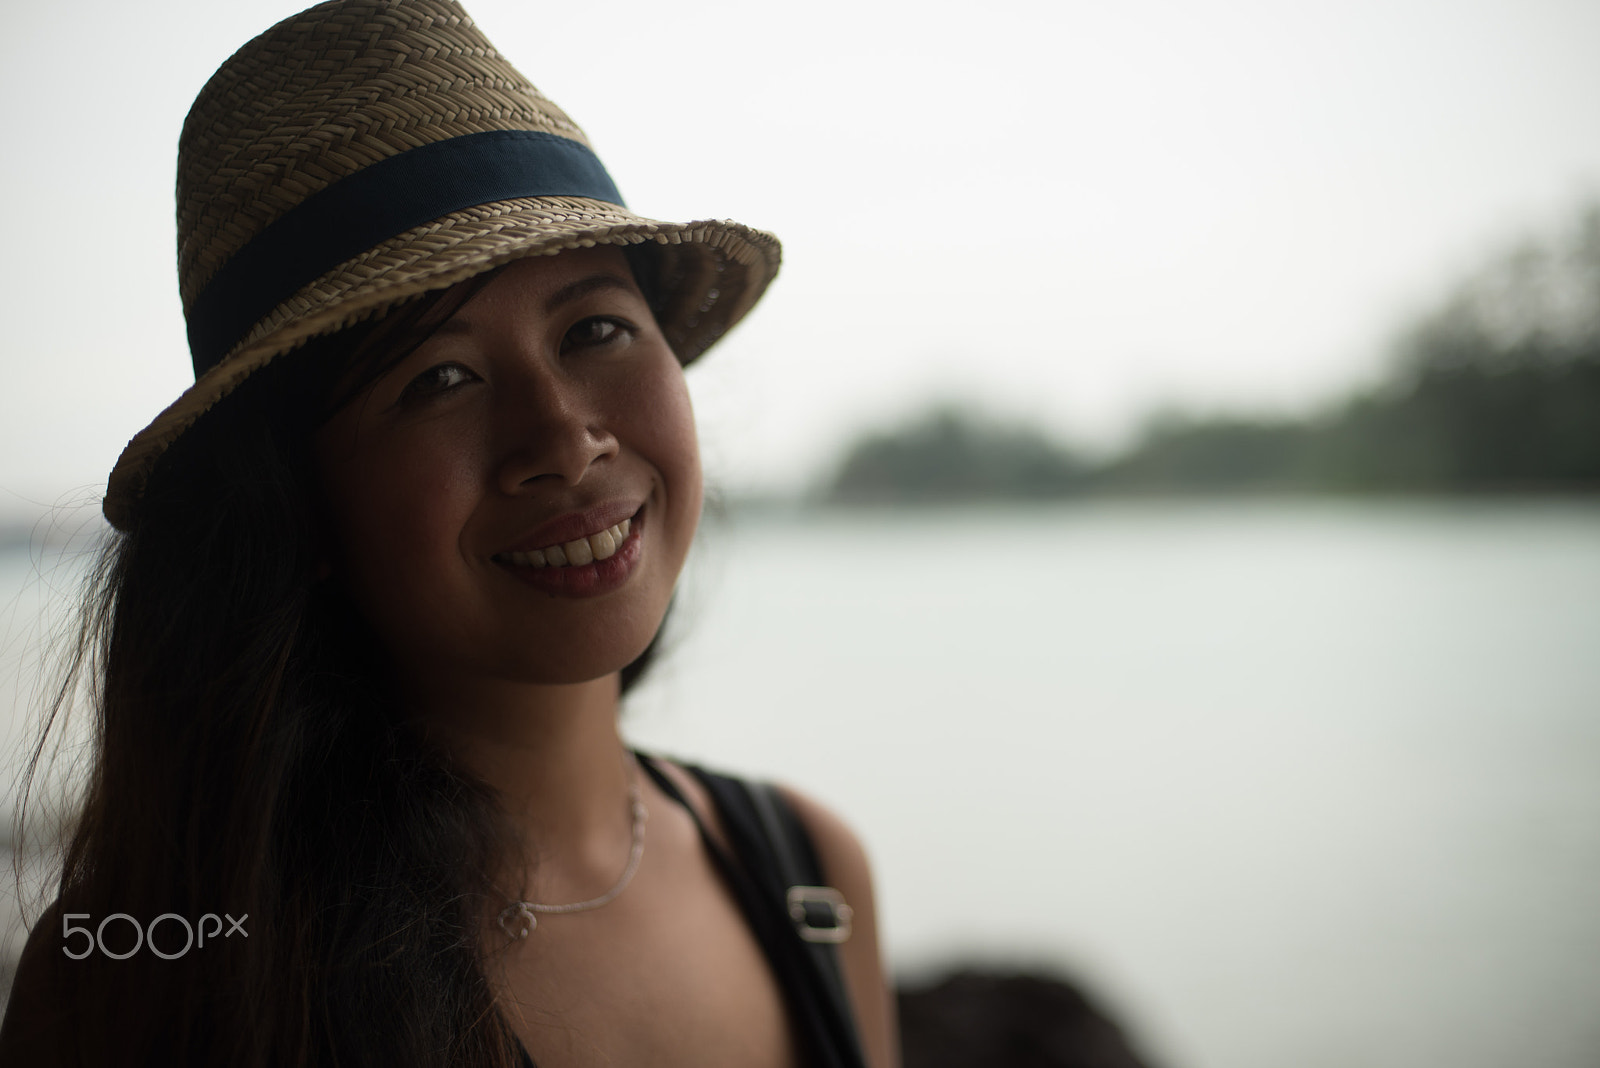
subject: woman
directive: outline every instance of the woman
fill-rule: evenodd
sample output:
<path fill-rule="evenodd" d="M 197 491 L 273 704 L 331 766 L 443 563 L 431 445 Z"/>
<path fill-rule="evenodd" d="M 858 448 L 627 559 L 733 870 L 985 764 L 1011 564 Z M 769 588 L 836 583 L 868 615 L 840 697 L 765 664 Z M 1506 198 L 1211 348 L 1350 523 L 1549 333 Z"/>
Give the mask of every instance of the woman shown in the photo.
<path fill-rule="evenodd" d="M 874 1065 L 895 1061 L 865 858 L 849 830 L 809 799 L 627 752 L 617 732 L 617 700 L 646 664 L 699 518 L 701 474 L 682 368 L 743 317 L 779 266 L 775 239 L 733 223 L 660 224 L 629 213 L 577 127 L 514 71 L 449 0 L 333 0 L 286 21 L 240 49 L 201 91 L 179 142 L 179 262 L 197 383 L 129 444 L 109 481 L 104 513 L 118 530 L 100 568 L 76 668 L 96 683 L 96 745 L 83 811 L 68 849 L 57 900 L 30 937 L 0 1040 L 6 1063 Z"/>

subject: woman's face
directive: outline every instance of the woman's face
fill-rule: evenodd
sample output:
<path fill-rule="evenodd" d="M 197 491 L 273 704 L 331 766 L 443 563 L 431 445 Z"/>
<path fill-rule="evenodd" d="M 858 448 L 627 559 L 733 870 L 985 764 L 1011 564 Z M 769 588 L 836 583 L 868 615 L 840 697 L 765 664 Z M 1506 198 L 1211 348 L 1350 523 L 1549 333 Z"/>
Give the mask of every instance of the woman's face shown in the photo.
<path fill-rule="evenodd" d="M 620 250 L 602 247 L 512 262 L 401 361 L 337 413 L 316 436 L 315 453 L 333 533 L 332 568 L 395 658 L 402 673 L 423 682 L 477 679 L 540 683 L 578 683 L 613 673 L 643 652 L 663 618 L 698 522 L 703 492 L 693 418 L 680 365 L 663 338 Z"/>

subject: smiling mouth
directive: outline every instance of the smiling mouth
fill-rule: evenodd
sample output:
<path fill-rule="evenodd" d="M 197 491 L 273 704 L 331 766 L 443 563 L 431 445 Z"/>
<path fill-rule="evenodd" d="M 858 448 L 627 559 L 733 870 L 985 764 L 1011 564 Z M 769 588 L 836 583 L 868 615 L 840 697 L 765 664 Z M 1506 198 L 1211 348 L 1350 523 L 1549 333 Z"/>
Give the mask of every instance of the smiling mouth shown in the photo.
<path fill-rule="evenodd" d="M 538 549 L 497 554 L 494 560 L 519 566 L 536 568 L 581 566 L 612 557 L 623 544 L 632 528 L 631 516 L 604 530 L 571 541 Z"/>

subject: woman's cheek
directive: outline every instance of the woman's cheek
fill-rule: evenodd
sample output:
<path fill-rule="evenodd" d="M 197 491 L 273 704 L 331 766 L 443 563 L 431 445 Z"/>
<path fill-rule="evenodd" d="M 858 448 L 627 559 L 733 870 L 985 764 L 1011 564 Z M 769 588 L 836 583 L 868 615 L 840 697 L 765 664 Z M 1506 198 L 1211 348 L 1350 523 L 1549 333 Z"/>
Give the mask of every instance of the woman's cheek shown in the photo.
<path fill-rule="evenodd" d="M 460 521 L 457 515 L 463 473 L 456 464 L 440 461 L 446 454 L 436 448 L 407 448 L 403 443 L 373 443 L 358 457 L 337 466 L 328 482 L 339 520 L 341 551 L 349 585 L 371 617 L 392 616 L 397 606 L 406 602 L 405 592 L 424 586 L 426 577 L 452 565 L 459 552 Z"/>
<path fill-rule="evenodd" d="M 670 364 L 662 369 L 650 407 L 654 415 L 654 435 L 657 441 L 658 464 L 681 484 L 677 488 L 685 503 L 693 506 L 691 510 L 698 516 L 700 498 L 702 494 L 702 479 L 697 434 L 691 400 L 682 369 L 673 357 Z"/>

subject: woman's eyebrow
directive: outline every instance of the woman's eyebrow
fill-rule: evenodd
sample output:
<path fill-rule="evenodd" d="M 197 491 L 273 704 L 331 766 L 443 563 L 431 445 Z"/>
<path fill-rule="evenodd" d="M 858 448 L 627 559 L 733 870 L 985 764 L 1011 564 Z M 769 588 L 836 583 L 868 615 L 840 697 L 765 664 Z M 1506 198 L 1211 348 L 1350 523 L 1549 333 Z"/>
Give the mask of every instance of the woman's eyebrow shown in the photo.
<path fill-rule="evenodd" d="M 612 289 L 628 293 L 636 292 L 635 284 L 619 275 L 608 273 L 600 273 L 575 280 L 559 288 L 546 298 L 544 308 L 546 315 L 553 314 L 564 305 L 572 303 L 597 291 Z M 470 310 L 463 309 L 458 313 L 436 324 L 418 324 L 411 326 L 388 339 L 388 343 L 398 348 L 413 349 L 434 338 L 456 336 L 472 333 L 473 325 Z"/>
<path fill-rule="evenodd" d="M 558 289 L 547 298 L 545 305 L 547 313 L 552 313 L 565 304 L 570 303 L 597 291 L 605 289 L 616 289 L 631 293 L 635 291 L 635 287 L 631 282 L 615 274 L 607 273 L 600 273 L 576 280 Z"/>

